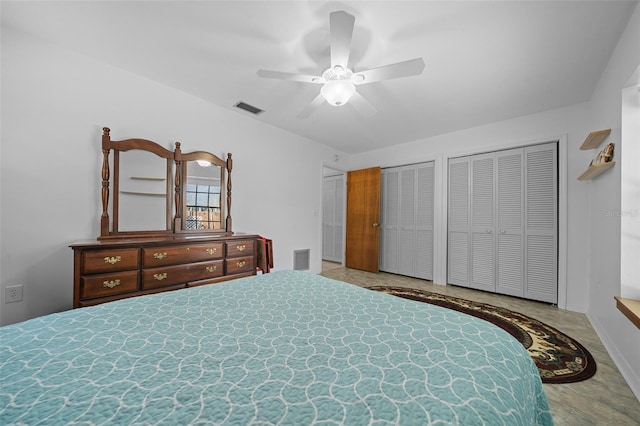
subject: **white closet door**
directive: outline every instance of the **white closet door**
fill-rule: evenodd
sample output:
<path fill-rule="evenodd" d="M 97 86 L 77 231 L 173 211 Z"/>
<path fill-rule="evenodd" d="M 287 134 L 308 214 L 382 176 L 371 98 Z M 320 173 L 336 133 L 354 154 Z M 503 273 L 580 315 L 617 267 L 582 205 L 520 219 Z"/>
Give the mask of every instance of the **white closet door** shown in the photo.
<path fill-rule="evenodd" d="M 344 175 L 341 175 L 335 178 L 335 200 L 334 223 L 334 246 L 335 262 L 342 262 L 344 250 L 343 247 L 344 225 L 345 215 L 345 188 L 346 188 Z"/>
<path fill-rule="evenodd" d="M 511 150 L 496 152 L 496 167 L 497 171 L 496 180 L 496 222 L 497 236 L 496 241 L 497 247 L 496 254 L 497 258 L 496 267 L 496 292 L 520 297 L 524 296 L 523 224 L 524 220 L 524 201 L 523 197 L 524 189 L 523 148 Z"/>
<path fill-rule="evenodd" d="M 397 168 L 391 169 L 383 169 L 381 184 L 382 188 L 381 199 L 380 248 L 379 270 L 392 273 L 398 273 L 398 225 L 399 219 L 398 215 L 399 207 L 399 172 Z"/>
<path fill-rule="evenodd" d="M 418 278 L 432 280 L 433 278 L 433 254 L 434 238 L 433 233 L 434 211 L 434 163 L 430 162 L 417 166 L 416 185 L 416 246 L 414 260 L 414 276 Z"/>
<path fill-rule="evenodd" d="M 400 169 L 400 188 L 399 211 L 398 250 L 398 273 L 403 275 L 414 276 L 414 257 L 416 245 L 415 235 L 416 231 L 415 225 L 416 205 L 416 197 L 415 193 L 416 189 L 416 170 L 415 166 L 408 166 Z"/>
<path fill-rule="evenodd" d="M 323 180 L 323 214 L 322 218 L 323 226 L 323 249 L 322 256 L 324 260 L 333 260 L 335 257 L 335 244 L 333 227 L 335 206 L 335 180 L 331 177 L 325 177 Z"/>
<path fill-rule="evenodd" d="M 469 172 L 469 157 L 455 158 L 449 160 L 448 181 L 448 275 L 447 282 L 453 284 L 464 286 L 469 286 L 469 262 L 470 244 L 469 235 L 470 231 L 469 210 L 470 205 L 469 200 L 470 177 Z"/>
<path fill-rule="evenodd" d="M 525 211 L 525 286 L 524 297 L 532 299 L 557 304 L 557 156 L 556 143 L 525 147 L 525 174 L 526 188 Z"/>
<path fill-rule="evenodd" d="M 494 190 L 494 153 L 473 155 L 470 160 L 471 170 L 471 274 L 470 287 L 488 291 L 495 291 L 495 269 L 494 212 L 495 207 Z"/>
<path fill-rule="evenodd" d="M 342 262 L 343 231 L 344 209 L 344 176 L 331 176 L 323 178 L 323 200 L 322 223 L 323 227 L 322 258 L 329 261 Z"/>
<path fill-rule="evenodd" d="M 434 194 L 434 162 L 428 162 L 415 165 L 388 168 L 382 170 L 381 228 L 380 270 L 425 279 L 433 279 L 433 228 Z"/>

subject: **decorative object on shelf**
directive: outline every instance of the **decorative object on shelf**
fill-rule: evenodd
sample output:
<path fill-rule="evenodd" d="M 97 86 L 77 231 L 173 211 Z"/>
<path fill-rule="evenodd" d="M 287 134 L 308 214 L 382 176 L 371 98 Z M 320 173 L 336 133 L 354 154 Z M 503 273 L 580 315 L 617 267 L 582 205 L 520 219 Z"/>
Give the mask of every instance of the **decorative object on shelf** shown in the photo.
<path fill-rule="evenodd" d="M 615 161 L 613 161 L 614 145 L 613 143 L 608 143 L 603 150 L 599 152 L 597 156 L 591 161 L 588 167 L 577 179 L 581 181 L 593 179 L 615 165 Z M 609 135 L 612 129 L 606 129 L 604 130 L 596 131 L 589 134 L 579 149 L 583 150 L 596 149 Z"/>
<path fill-rule="evenodd" d="M 614 149 L 614 144 L 609 142 L 601 152 L 592 160 L 590 165 L 593 166 L 601 165 L 612 161 Z"/>

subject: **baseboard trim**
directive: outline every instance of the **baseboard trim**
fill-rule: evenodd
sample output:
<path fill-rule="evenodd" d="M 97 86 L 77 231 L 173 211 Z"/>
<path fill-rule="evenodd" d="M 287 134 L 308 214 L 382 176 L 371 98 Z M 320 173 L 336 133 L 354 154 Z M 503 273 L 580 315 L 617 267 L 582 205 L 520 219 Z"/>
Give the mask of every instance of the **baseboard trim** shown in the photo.
<path fill-rule="evenodd" d="M 605 348 L 623 377 L 638 400 L 640 402 L 640 378 L 629 364 L 624 356 L 618 349 L 614 342 L 609 339 L 606 330 L 598 320 L 597 318 L 591 315 L 587 314 L 587 317 L 596 333 L 602 342 Z"/>

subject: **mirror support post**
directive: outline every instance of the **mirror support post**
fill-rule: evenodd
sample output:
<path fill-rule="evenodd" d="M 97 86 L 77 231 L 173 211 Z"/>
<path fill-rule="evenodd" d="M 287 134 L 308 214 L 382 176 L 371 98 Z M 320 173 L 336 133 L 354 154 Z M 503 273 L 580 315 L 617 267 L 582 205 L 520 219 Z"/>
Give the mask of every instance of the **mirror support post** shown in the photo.
<path fill-rule="evenodd" d="M 231 153 L 228 153 L 227 156 L 226 166 L 227 170 L 227 194 L 226 198 L 227 208 L 227 213 L 225 227 L 226 232 L 231 233 L 232 231 L 231 206 L 231 197 L 232 189 L 231 174 L 233 162 Z"/>
<path fill-rule="evenodd" d="M 109 236 L 109 216 L 108 211 L 109 189 L 109 180 L 110 176 L 108 159 L 110 148 L 110 129 L 107 127 L 103 127 L 102 144 L 103 161 L 101 173 L 102 181 L 101 197 L 102 201 L 102 210 L 100 227 L 101 229 L 101 236 Z"/>
<path fill-rule="evenodd" d="M 182 174 L 182 165 L 181 143 L 176 141 L 175 146 L 174 156 L 175 166 L 175 179 L 174 183 L 175 191 L 175 214 L 173 228 L 174 232 L 182 229 L 182 191 L 180 175 Z"/>

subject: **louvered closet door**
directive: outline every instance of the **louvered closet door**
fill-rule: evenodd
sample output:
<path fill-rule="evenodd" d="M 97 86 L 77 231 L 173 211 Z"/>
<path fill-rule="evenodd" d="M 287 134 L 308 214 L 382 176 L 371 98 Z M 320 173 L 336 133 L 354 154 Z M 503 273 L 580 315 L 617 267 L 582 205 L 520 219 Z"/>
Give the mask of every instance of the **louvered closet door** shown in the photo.
<path fill-rule="evenodd" d="M 335 199 L 334 222 L 333 226 L 334 230 L 334 258 L 336 262 L 342 262 L 344 249 L 343 246 L 345 203 L 345 179 L 343 174 L 335 178 Z"/>
<path fill-rule="evenodd" d="M 322 218 L 323 226 L 323 242 L 322 259 L 337 262 L 342 262 L 343 244 L 344 191 L 344 176 L 333 176 L 323 178 L 323 214 Z"/>
<path fill-rule="evenodd" d="M 496 254 L 497 258 L 496 267 L 496 292 L 509 295 L 523 297 L 524 293 L 523 227 L 524 217 L 524 201 L 523 197 L 524 189 L 523 148 L 511 150 L 496 152 L 496 166 L 497 172 L 496 179 L 496 227 L 497 231 L 496 240 L 497 247 Z"/>
<path fill-rule="evenodd" d="M 495 203 L 494 192 L 494 153 L 471 156 L 471 171 L 471 278 L 470 287 L 477 289 L 489 291 L 495 291 L 495 269 L 494 212 Z"/>
<path fill-rule="evenodd" d="M 383 169 L 382 173 L 381 222 L 381 233 L 380 270 L 425 279 L 433 279 L 433 233 L 434 165 L 433 161 L 421 164 Z"/>
<path fill-rule="evenodd" d="M 417 166 L 416 185 L 416 246 L 414 258 L 414 276 L 418 278 L 432 280 L 433 278 L 433 254 L 434 238 L 433 233 L 434 211 L 434 163 L 430 162 L 425 164 Z"/>
<path fill-rule="evenodd" d="M 335 257 L 335 247 L 334 234 L 332 226 L 334 219 L 335 185 L 335 180 L 331 177 L 325 177 L 323 180 L 323 214 L 322 218 L 323 224 L 323 251 L 322 255 L 324 260 L 333 260 Z"/>
<path fill-rule="evenodd" d="M 525 286 L 524 297 L 532 299 L 557 304 L 557 156 L 556 143 L 542 145 L 525 148 L 525 174 L 526 188 L 525 211 Z"/>
<path fill-rule="evenodd" d="M 416 245 L 415 211 L 416 171 L 415 166 L 408 166 L 400 169 L 400 188 L 399 211 L 398 250 L 398 273 L 403 275 L 414 276 L 414 257 Z"/>
<path fill-rule="evenodd" d="M 448 181 L 448 272 L 447 283 L 463 286 L 469 286 L 469 258 L 470 252 L 469 191 L 470 193 L 469 157 L 455 158 L 449 160 Z"/>
<path fill-rule="evenodd" d="M 398 273 L 398 244 L 399 180 L 399 170 L 396 168 L 382 170 L 381 183 L 382 190 L 381 197 L 381 213 L 380 236 L 380 242 L 381 246 L 380 253 L 379 270 L 393 273 Z"/>

